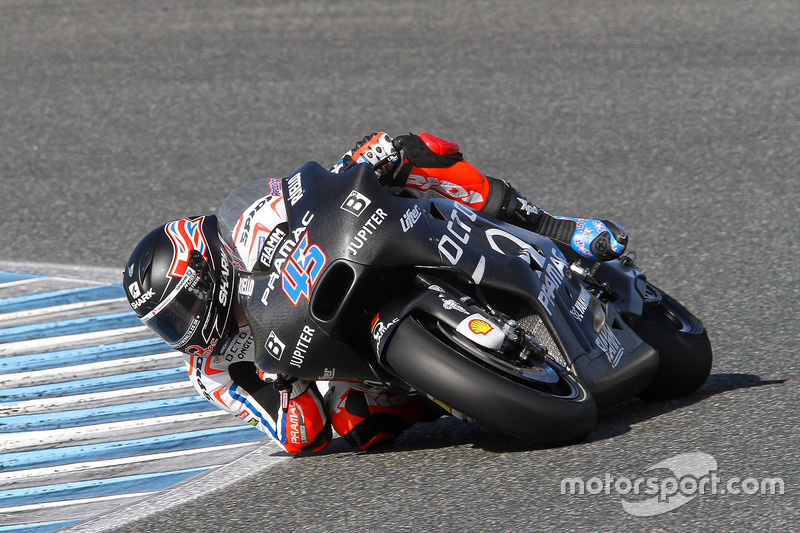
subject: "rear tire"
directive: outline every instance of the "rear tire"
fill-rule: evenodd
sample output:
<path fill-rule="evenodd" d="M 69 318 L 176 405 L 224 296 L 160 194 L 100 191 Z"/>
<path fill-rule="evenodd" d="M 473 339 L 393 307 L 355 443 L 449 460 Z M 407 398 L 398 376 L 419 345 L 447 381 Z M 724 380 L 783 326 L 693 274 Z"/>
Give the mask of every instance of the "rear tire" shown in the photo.
<path fill-rule="evenodd" d="M 662 297 L 657 303 L 645 304 L 641 317 L 630 326 L 638 336 L 657 351 L 659 355 L 659 366 L 651 383 L 639 397 L 648 401 L 666 400 L 687 395 L 698 389 L 706 380 L 710 373 L 713 358 L 711 345 L 705 328 L 696 317 L 678 302 L 666 294 L 651 286 Z"/>
<path fill-rule="evenodd" d="M 461 346 L 448 340 L 435 325 L 426 326 L 410 316 L 396 327 L 385 353 L 385 361 L 397 375 L 419 391 L 473 419 L 506 433 L 530 442 L 549 445 L 558 445 L 577 441 L 585 437 L 596 424 L 597 410 L 594 401 L 583 384 L 561 366 L 548 358 L 541 369 L 550 382 L 540 382 L 535 379 L 527 379 L 488 365 Z"/>

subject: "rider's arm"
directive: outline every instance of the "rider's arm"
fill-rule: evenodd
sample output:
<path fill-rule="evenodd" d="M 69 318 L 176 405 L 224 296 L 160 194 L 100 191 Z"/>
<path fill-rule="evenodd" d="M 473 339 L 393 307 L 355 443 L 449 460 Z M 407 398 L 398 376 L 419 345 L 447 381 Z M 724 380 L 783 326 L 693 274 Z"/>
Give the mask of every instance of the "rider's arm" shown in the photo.
<path fill-rule="evenodd" d="M 276 376 L 265 375 L 259 372 L 252 361 L 240 360 L 229 364 L 224 356 L 206 356 L 183 354 L 191 381 L 200 394 L 215 405 L 273 437 L 287 452 L 315 451 L 325 446 L 330 441 L 330 427 L 324 408 L 323 399 L 315 384 L 301 380 L 294 380 L 285 387 L 287 393 L 283 394 L 275 384 Z"/>
<path fill-rule="evenodd" d="M 359 163 L 369 163 L 376 171 L 382 183 L 389 186 L 396 192 L 419 198 L 441 197 L 456 200 L 478 210 L 498 211 L 505 187 L 503 182 L 486 176 L 464 160 L 457 144 L 427 133 L 402 135 L 393 139 L 384 132 L 378 132 L 365 137 L 346 153 L 331 170 L 338 173 L 349 169 Z"/>

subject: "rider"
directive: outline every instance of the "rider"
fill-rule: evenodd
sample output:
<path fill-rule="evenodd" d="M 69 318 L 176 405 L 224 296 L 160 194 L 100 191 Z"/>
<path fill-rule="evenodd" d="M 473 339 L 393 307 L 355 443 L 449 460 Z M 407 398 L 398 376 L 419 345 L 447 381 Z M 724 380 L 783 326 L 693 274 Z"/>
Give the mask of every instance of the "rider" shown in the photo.
<path fill-rule="evenodd" d="M 221 236 L 216 216 L 210 215 L 177 219 L 153 229 L 137 244 L 125 269 L 123 282 L 130 304 L 141 320 L 175 349 L 183 352 L 190 379 L 201 396 L 275 438 L 287 452 L 317 451 L 327 446 L 332 436 L 332 428 L 350 444 L 364 450 L 389 444 L 404 430 L 430 414 L 428 401 L 416 394 L 362 384 L 332 382 L 324 398 L 315 383 L 284 375 L 266 374 L 255 367 L 255 345 L 245 312 L 238 302 L 237 268 L 251 269 L 259 255 L 258 244 L 287 218 L 280 180 L 261 180 L 242 186 L 259 188 L 260 196 L 268 200 L 243 207 L 239 223 L 229 235 Z M 424 133 L 391 137 L 381 131 L 365 137 L 330 169 L 337 174 L 363 162 L 372 166 L 380 182 L 397 194 L 419 197 L 444 197 L 459 201 L 483 213 L 543 234 L 557 241 L 568 254 L 600 260 L 616 259 L 624 250 L 628 239 L 623 229 L 607 220 L 555 217 L 533 205 L 506 182 L 485 176 L 464 160 L 455 143 Z"/>

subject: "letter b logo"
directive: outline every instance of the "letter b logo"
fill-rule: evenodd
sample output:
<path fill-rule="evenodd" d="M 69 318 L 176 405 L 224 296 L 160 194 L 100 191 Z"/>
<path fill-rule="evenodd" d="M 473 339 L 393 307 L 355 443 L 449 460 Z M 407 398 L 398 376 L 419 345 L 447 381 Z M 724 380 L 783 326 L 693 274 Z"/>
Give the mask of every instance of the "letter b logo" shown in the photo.
<path fill-rule="evenodd" d="M 265 344 L 265 347 L 270 355 L 272 355 L 275 359 L 280 360 L 282 356 L 283 352 L 285 348 L 285 344 L 278 338 L 274 331 L 271 332 Z"/>
<path fill-rule="evenodd" d="M 342 209 L 358 217 L 361 215 L 371 202 L 367 197 L 357 191 L 353 190 L 345 200 L 341 206 Z"/>

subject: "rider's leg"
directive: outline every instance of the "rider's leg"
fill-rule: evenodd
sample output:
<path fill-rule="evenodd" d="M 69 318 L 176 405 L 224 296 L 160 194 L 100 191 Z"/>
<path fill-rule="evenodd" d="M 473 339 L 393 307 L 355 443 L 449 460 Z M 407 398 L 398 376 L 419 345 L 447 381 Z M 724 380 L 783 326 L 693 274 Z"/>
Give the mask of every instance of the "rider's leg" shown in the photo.
<path fill-rule="evenodd" d="M 429 411 L 429 403 L 417 394 L 406 394 L 381 387 L 372 387 L 365 385 L 339 382 L 332 384 L 325 398 L 334 430 L 344 438 L 350 445 L 363 450 L 390 445 L 406 429 L 424 417 Z"/>
<path fill-rule="evenodd" d="M 352 167 L 358 162 L 372 164 L 383 183 L 415 197 L 444 197 L 459 201 L 481 212 L 546 236 L 581 256 L 603 261 L 619 257 L 624 251 L 627 244 L 627 236 L 623 228 L 607 220 L 553 216 L 531 203 L 507 182 L 486 176 L 471 164 L 464 160 L 457 144 L 427 133 L 403 135 L 392 139 L 382 131 L 364 138 L 332 168 L 336 172 Z"/>
<path fill-rule="evenodd" d="M 463 159 L 456 143 L 424 133 L 418 136 L 412 135 L 397 137 L 394 141 L 394 147 L 402 150 L 406 157 L 413 165 L 400 165 L 394 178 L 404 180 L 404 187 L 411 193 L 415 189 L 434 192 L 441 196 L 452 198 L 492 216 L 549 237 L 568 250 L 572 250 L 581 256 L 603 261 L 619 257 L 624 251 L 627 244 L 627 236 L 623 228 L 607 220 L 553 216 L 534 205 L 505 181 L 487 177 Z"/>
<path fill-rule="evenodd" d="M 481 211 L 505 221 L 546 236 L 584 257 L 605 261 L 617 258 L 624 252 L 628 241 L 626 231 L 616 224 L 607 220 L 554 216 L 539 208 L 529 201 L 508 183 L 490 177 L 491 185 L 490 193 L 486 203 Z"/>

